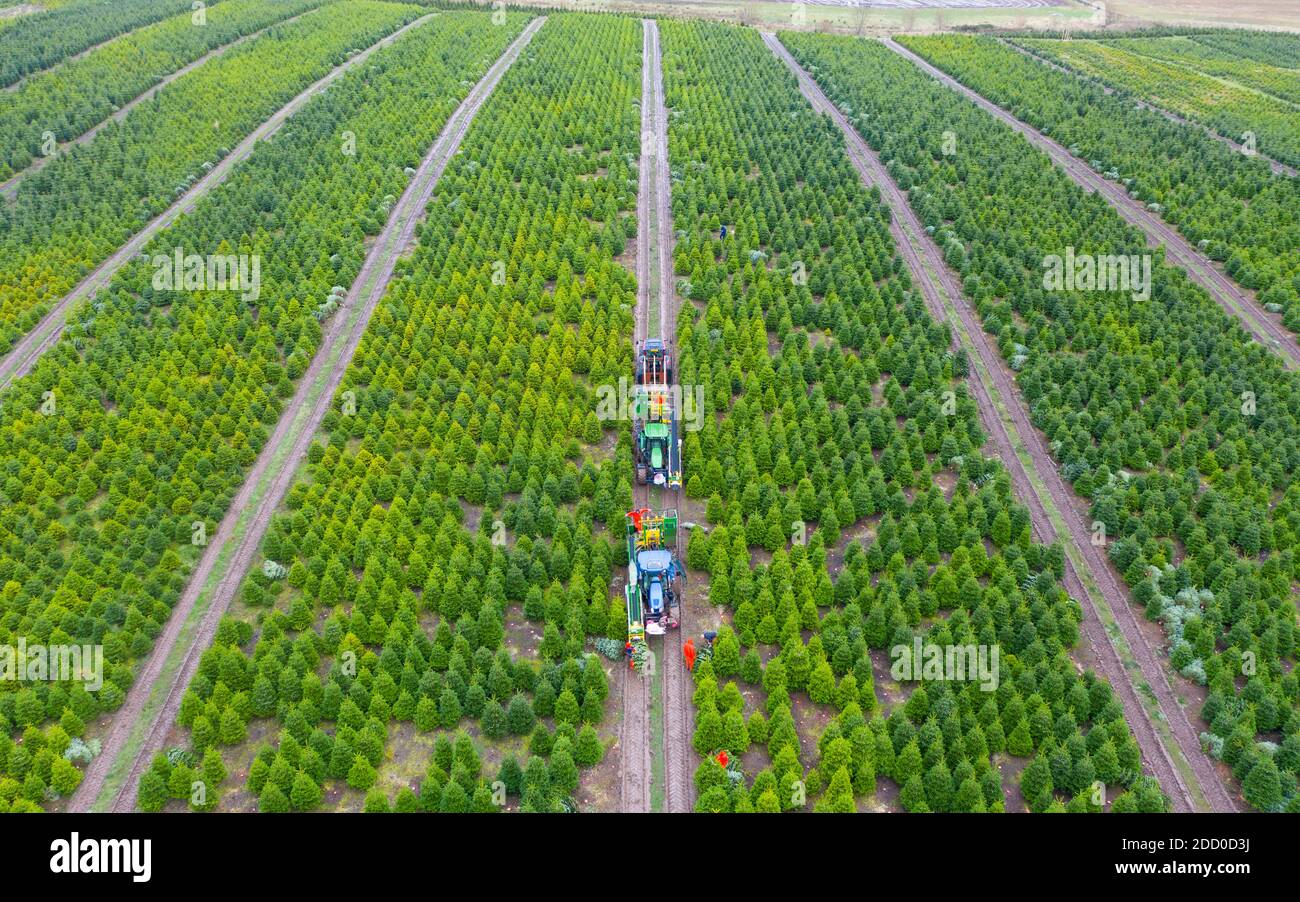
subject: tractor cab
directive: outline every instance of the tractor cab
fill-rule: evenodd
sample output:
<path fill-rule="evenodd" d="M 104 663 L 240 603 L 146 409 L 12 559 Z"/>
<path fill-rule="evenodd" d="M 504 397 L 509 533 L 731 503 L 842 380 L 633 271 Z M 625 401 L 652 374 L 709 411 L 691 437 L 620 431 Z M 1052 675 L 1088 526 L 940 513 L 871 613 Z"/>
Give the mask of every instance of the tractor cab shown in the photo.
<path fill-rule="evenodd" d="M 648 338 L 640 347 L 636 362 L 636 383 L 643 385 L 670 385 L 672 381 L 672 367 L 671 354 L 665 341 L 660 338 Z"/>
<path fill-rule="evenodd" d="M 637 483 L 642 485 L 649 484 L 671 488 L 679 487 L 681 483 L 680 448 L 675 419 L 670 414 L 668 420 L 637 420 L 634 424 L 634 459 Z"/>
<path fill-rule="evenodd" d="M 645 593 L 646 600 L 645 611 L 649 621 L 660 619 L 664 615 L 665 595 L 665 584 L 671 577 L 673 562 L 671 552 L 661 549 L 640 551 L 637 556 L 637 566 Z"/>

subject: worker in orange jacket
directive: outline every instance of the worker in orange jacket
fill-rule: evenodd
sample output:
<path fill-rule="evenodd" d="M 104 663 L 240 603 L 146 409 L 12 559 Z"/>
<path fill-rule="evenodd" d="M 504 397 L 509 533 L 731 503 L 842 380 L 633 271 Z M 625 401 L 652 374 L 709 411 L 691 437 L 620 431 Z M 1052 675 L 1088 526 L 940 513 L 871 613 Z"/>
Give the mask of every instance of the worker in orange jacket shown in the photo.
<path fill-rule="evenodd" d="M 692 639 L 688 638 L 684 644 L 683 651 L 686 665 L 688 670 L 692 671 L 696 656 L 696 650 Z"/>

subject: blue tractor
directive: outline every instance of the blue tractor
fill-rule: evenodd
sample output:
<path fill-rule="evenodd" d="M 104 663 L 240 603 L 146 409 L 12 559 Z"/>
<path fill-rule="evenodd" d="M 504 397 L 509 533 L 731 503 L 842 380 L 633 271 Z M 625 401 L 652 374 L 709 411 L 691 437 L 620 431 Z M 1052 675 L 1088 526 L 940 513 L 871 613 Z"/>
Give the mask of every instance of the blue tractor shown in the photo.
<path fill-rule="evenodd" d="M 663 635 L 667 629 L 677 628 L 680 622 L 681 586 L 685 581 L 685 572 L 674 553 L 677 524 L 676 510 L 657 513 L 646 508 L 627 513 L 627 535 L 629 559 L 626 594 L 630 642 L 644 641 L 645 635 Z"/>

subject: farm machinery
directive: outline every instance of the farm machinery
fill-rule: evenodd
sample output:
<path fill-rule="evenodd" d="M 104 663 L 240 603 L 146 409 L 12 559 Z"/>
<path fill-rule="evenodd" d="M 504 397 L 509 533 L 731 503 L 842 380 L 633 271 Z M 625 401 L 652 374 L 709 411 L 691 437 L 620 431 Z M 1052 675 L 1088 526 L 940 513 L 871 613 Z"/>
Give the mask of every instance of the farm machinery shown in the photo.
<path fill-rule="evenodd" d="M 666 342 L 658 338 L 649 338 L 640 346 L 636 361 L 636 381 L 638 385 L 660 385 L 667 386 L 671 384 L 673 376 L 671 354 Z"/>
<path fill-rule="evenodd" d="M 639 485 L 652 484 L 668 488 L 678 488 L 682 486 L 681 441 L 677 417 L 673 406 L 671 390 L 666 386 L 638 386 L 633 417 L 633 450 L 636 480 Z"/>
<path fill-rule="evenodd" d="M 679 488 L 682 483 L 680 430 L 671 387 L 672 365 L 670 353 L 661 339 L 648 339 L 640 349 L 636 364 L 636 389 L 633 418 L 633 450 L 637 484 L 643 485 L 651 483 L 662 487 Z"/>
<path fill-rule="evenodd" d="M 662 635 L 669 629 L 677 628 L 680 621 L 681 587 L 685 582 L 685 571 L 677 557 L 676 550 L 678 518 L 676 510 L 654 511 L 647 508 L 630 511 L 626 514 L 628 561 L 628 578 L 626 592 L 629 643 L 644 643 L 646 635 Z"/>

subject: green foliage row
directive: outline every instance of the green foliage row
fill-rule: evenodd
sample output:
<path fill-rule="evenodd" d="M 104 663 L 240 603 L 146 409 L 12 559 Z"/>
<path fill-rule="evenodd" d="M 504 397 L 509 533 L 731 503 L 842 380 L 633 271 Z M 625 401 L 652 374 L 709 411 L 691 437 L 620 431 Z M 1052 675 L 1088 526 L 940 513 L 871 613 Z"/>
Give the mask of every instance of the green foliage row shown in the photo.
<path fill-rule="evenodd" d="M 0 88 L 12 85 L 26 74 L 55 65 L 68 57 L 139 27 L 191 8 L 191 0 L 81 0 L 52 10 L 21 17 L 0 32 Z"/>
<path fill-rule="evenodd" d="M 614 459 L 595 460 L 605 432 L 594 417 L 595 391 L 629 371 L 635 279 L 615 261 L 632 233 L 638 130 L 640 27 L 624 18 L 553 15 L 497 86 L 435 190 L 417 246 L 375 313 L 325 423 L 329 445 L 317 444 L 261 550 L 286 572 L 272 579 L 264 568 L 244 582 L 241 613 L 262 625 L 255 645 L 232 623 L 205 656 L 206 672 L 192 683 L 182 715 L 194 748 L 240 741 L 250 718 L 274 716 L 281 725 L 278 743 L 257 751 L 277 779 L 248 783 L 262 811 L 282 810 L 286 784 L 291 807 L 313 807 L 319 794 L 292 795 L 295 770 L 305 772 L 318 788 L 331 779 L 370 793 L 393 722 L 412 722 L 419 732 L 454 731 L 468 718 L 485 742 L 526 736 L 531 757 L 519 776 L 498 775 L 523 810 L 552 811 L 577 787 L 577 768 L 595 764 L 603 752 L 592 725 L 602 719 L 608 686 L 600 657 L 584 652 L 589 636 L 625 638 L 626 614 L 608 591 L 616 553 L 600 522 L 618 523 L 631 502 L 629 441 L 620 438 Z M 478 810 L 491 789 L 477 768 L 438 763 L 436 753 L 416 798 L 422 810 Z M 507 624 L 520 613 L 542 633 L 535 649 L 506 642 Z M 323 763 L 295 760 L 295 740 L 316 748 Z M 366 798 L 366 810 L 384 810 L 388 799 Z M 409 792 L 394 800 L 398 809 L 412 805 Z"/>
<path fill-rule="evenodd" d="M 1193 40 L 1210 47 L 1227 52 L 1239 57 L 1290 69 L 1300 69 L 1300 36 L 1283 32 L 1258 32 L 1234 30 L 1224 30 L 1193 35 Z"/>
<path fill-rule="evenodd" d="M 1109 177 L 1123 182 L 1133 197 L 1159 206 L 1159 214 L 1214 259 L 1223 262 L 1228 273 L 1245 287 L 1257 291 L 1260 302 L 1282 313 L 1285 325 L 1300 333 L 1300 221 L 1293 212 L 1300 208 L 1300 180 L 1272 174 L 1263 160 L 1251 159 L 1198 132 L 1104 92 L 1099 86 L 1045 66 L 992 39 L 951 36 L 902 38 L 909 47 L 935 65 L 1057 140 Z"/>
<path fill-rule="evenodd" d="M 1110 555 L 1151 617 L 1163 620 L 1181 673 L 1210 688 L 1202 716 L 1226 747 L 1223 756 L 1243 779 L 1258 765 L 1282 774 L 1250 799 L 1263 809 L 1297 803 L 1295 773 L 1269 740 L 1280 731 L 1284 748 L 1300 730 L 1300 680 L 1292 669 L 1297 647 L 1296 610 L 1291 594 L 1300 524 L 1300 494 L 1292 477 L 1300 463 L 1300 382 L 1180 271 L 1156 259 L 1150 299 L 1140 301 L 1127 292 L 1057 292 L 1042 288 L 1042 260 L 1073 246 L 1077 253 L 1130 254 L 1147 252 L 1146 241 L 1101 198 L 1083 191 L 1017 134 L 888 49 L 866 41 L 790 34 L 782 36 L 910 192 L 911 203 L 930 230 L 959 249 L 954 264 L 989 333 L 1015 367 L 1035 425 L 1044 431 L 1065 475 L 1091 503 L 1091 516 L 1105 526 Z M 945 132 L 955 137 L 957 153 L 945 153 Z"/>
<path fill-rule="evenodd" d="M 78 147 L 21 183 L 14 203 L 0 205 L 0 348 L 6 348 L 35 324 L 48 308 L 155 216 L 172 204 L 242 139 L 304 89 L 344 61 L 349 52 L 371 44 L 424 13 L 419 7 L 366 0 L 345 0 L 291 23 L 270 28 L 265 34 L 177 80 L 118 123 L 111 124 L 88 145 Z"/>
<path fill-rule="evenodd" d="M 863 187 L 833 123 L 814 114 L 787 70 L 753 32 L 716 25 L 665 23 L 663 44 L 673 169 L 677 264 L 697 302 L 685 305 L 678 325 L 683 383 L 702 382 L 721 421 L 708 417 L 685 455 L 688 489 L 707 496 L 712 531 L 691 530 L 687 567 L 708 573 L 708 598 L 730 612 L 709 660 L 696 673 L 699 811 L 854 810 L 884 776 L 896 780 L 908 811 L 1001 811 L 1005 803 L 993 755 L 1070 754 L 1070 779 L 1057 787 L 1065 798 L 1088 798 L 1094 778 L 1119 786 L 1138 786 L 1140 755 L 1106 683 L 1077 673 L 1067 651 L 1077 643 L 1081 608 L 1057 584 L 1065 563 L 1061 550 L 1032 544 L 1027 510 L 1013 502 L 1006 471 L 982 457 L 978 412 L 965 386 L 966 360 L 952 353 L 948 329 L 930 319 L 892 242 L 877 190 Z M 1003 685 L 997 696 L 975 683 L 916 687 L 907 708 L 887 714 L 878 699 L 870 654 L 912 642 L 914 634 L 934 643 L 1000 646 Z M 757 773 L 735 781 L 710 757 L 724 747 L 734 759 L 763 748 L 767 759 Z M 819 754 L 803 761 L 799 722 L 810 705 L 828 710 L 828 727 L 802 740 Z M 735 679 L 761 689 L 756 709 L 748 711 Z M 807 524 L 809 543 L 791 542 L 791 524 Z M 1035 805 L 1046 809 L 1057 801 L 1050 786 Z M 830 570 L 831 549 L 842 549 L 844 564 Z M 754 565 L 757 548 L 772 552 L 770 563 Z M 720 224 L 732 224 L 725 242 L 717 238 Z M 956 406 L 942 412 L 947 392 Z"/>
<path fill-rule="evenodd" d="M 149 260 L 128 265 L 109 289 L 75 315 L 60 343 L 7 392 L 0 425 L 0 643 L 102 643 L 107 671 L 103 689 L 93 694 L 77 684 L 0 682 L 0 734 L 31 733 L 71 713 L 84 721 L 117 707 L 133 680 L 134 666 L 151 648 L 202 549 L 193 545 L 195 521 L 211 536 L 322 338 L 315 312 L 336 285 L 351 285 L 388 210 L 457 105 L 524 24 L 518 16 L 497 27 L 486 13 L 456 13 L 415 29 L 312 100 L 189 215 L 159 236 L 148 251 L 167 255 L 173 246 L 262 256 L 262 292 L 254 305 L 233 291 L 155 292 Z M 37 412 L 46 391 L 58 400 L 49 416 Z M 0 774 L 15 776 L 0 754 Z M 351 134 L 356 154 L 342 152 Z M 34 784 L 26 797 L 42 798 Z"/>
<path fill-rule="evenodd" d="M 1154 39 L 1125 39 L 1106 42 L 1111 46 L 1133 53 L 1183 65 L 1200 73 L 1225 78 L 1237 83 L 1294 103 L 1300 102 L 1300 70 L 1279 65 L 1274 62 L 1242 57 L 1238 54 L 1206 42 L 1208 36 L 1174 37 Z"/>
<path fill-rule="evenodd" d="M 1203 124 L 1224 136 L 1240 143 L 1246 133 L 1254 134 L 1259 152 L 1293 165 L 1300 165 L 1300 111 L 1295 104 L 1256 90 L 1196 72 L 1187 67 L 1131 53 L 1110 42 L 1073 40 L 1068 42 L 1032 39 L 1023 41 L 1023 46 L 1079 73 L 1114 87 L 1125 95 L 1143 99 L 1183 117 Z"/>
<path fill-rule="evenodd" d="M 189 11 L 133 32 L 79 59 L 25 79 L 15 91 L 0 93 L 0 182 L 28 166 L 42 151 L 45 133 L 50 131 L 58 142 L 69 141 L 81 135 L 170 74 L 216 48 L 320 5 L 324 0 L 229 0 L 205 12 L 205 25 L 196 25 Z"/>

